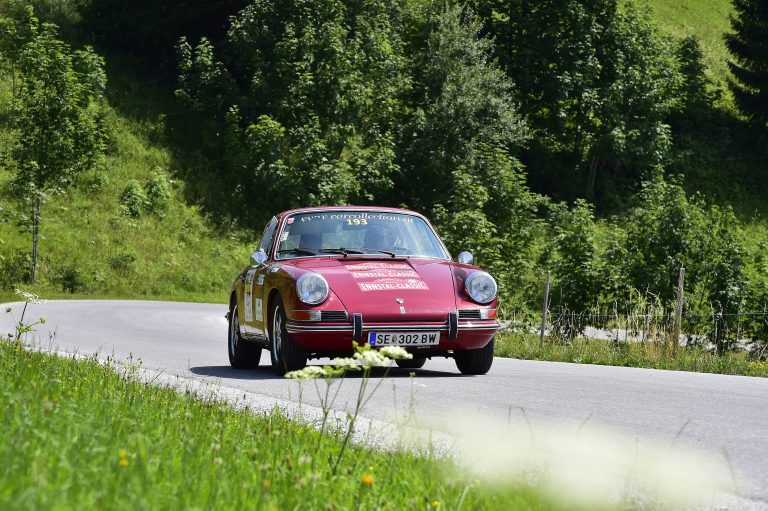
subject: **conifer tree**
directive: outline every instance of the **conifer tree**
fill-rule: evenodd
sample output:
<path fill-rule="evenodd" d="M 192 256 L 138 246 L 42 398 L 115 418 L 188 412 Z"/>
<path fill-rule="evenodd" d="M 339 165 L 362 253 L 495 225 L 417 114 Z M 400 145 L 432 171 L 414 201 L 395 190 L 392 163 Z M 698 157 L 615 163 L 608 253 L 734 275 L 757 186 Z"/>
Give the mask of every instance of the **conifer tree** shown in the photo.
<path fill-rule="evenodd" d="M 726 44 L 734 60 L 727 61 L 734 78 L 729 82 L 737 106 L 745 116 L 757 124 L 764 126 L 768 125 L 768 0 L 733 0 L 735 13 L 731 18 L 733 33 L 725 35 Z"/>

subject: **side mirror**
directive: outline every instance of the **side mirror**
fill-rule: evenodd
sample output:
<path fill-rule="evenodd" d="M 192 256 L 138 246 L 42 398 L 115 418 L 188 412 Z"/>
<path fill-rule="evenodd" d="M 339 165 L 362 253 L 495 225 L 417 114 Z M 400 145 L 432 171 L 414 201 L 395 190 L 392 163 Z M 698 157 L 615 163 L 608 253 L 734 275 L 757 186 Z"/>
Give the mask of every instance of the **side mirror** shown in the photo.
<path fill-rule="evenodd" d="M 253 252 L 250 258 L 250 262 L 251 266 L 263 266 L 267 259 L 267 255 L 262 248 L 254 252 Z"/>
<path fill-rule="evenodd" d="M 474 260 L 473 256 L 470 252 L 466 251 L 462 251 L 462 252 L 458 254 L 457 259 L 458 262 L 464 264 L 472 264 Z"/>

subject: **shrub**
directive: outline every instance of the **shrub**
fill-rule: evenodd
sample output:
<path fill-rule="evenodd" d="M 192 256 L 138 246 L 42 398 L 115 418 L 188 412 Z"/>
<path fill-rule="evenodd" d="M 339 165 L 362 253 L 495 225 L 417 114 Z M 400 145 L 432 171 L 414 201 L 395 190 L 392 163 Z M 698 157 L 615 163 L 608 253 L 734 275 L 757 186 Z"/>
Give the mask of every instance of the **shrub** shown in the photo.
<path fill-rule="evenodd" d="M 132 179 L 121 194 L 120 202 L 125 214 L 133 218 L 140 218 L 144 212 L 147 211 L 150 205 L 149 200 L 144 190 L 138 181 Z"/>
<path fill-rule="evenodd" d="M 172 197 L 171 187 L 172 183 L 165 174 L 156 169 L 151 178 L 146 183 L 144 188 L 146 195 L 148 211 L 162 217 Z"/>
<path fill-rule="evenodd" d="M 117 272 L 126 273 L 133 271 L 135 263 L 137 259 L 136 255 L 131 250 L 124 250 L 112 255 L 109 259 L 109 264 L 111 268 Z"/>
<path fill-rule="evenodd" d="M 54 268 L 54 275 L 52 281 L 61 287 L 62 290 L 69 293 L 75 293 L 84 290 L 87 285 L 85 278 L 78 268 L 74 264 L 67 263 Z"/>
<path fill-rule="evenodd" d="M 19 252 L 7 258 L 0 256 L 0 289 L 13 289 L 17 284 L 31 282 L 32 255 L 28 252 Z"/>

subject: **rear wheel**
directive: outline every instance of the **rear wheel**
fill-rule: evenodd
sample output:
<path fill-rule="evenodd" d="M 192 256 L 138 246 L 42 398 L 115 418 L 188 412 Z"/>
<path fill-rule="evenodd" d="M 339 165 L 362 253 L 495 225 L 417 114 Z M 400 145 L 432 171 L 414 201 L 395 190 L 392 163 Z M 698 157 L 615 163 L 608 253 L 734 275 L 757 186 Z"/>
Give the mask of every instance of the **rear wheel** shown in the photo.
<path fill-rule="evenodd" d="M 307 358 L 306 353 L 293 342 L 291 335 L 287 332 L 286 323 L 286 316 L 283 305 L 278 299 L 271 309 L 270 349 L 272 366 L 275 372 L 279 375 L 283 375 L 288 372 L 298 370 L 304 368 L 307 363 Z"/>
<path fill-rule="evenodd" d="M 460 351 L 455 352 L 454 357 L 457 367 L 462 374 L 471 375 L 479 375 L 486 374 L 490 369 L 493 362 L 494 344 L 495 337 L 483 348 Z"/>
<path fill-rule="evenodd" d="M 396 363 L 398 367 L 408 369 L 417 369 L 423 367 L 426 361 L 426 357 L 414 357 L 411 359 L 397 359 Z"/>
<path fill-rule="evenodd" d="M 234 368 L 239 369 L 255 368 L 259 365 L 262 348 L 257 345 L 244 341 L 240 332 L 237 303 L 230 308 L 229 319 L 228 352 L 230 365 Z"/>

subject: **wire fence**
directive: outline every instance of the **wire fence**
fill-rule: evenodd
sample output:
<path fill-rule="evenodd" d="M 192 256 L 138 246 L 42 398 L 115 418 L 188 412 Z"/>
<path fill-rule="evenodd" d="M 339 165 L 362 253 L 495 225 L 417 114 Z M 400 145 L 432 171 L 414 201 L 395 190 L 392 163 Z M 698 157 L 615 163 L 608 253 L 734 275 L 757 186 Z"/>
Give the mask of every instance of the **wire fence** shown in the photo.
<path fill-rule="evenodd" d="M 732 349 L 747 349 L 754 356 L 762 360 L 768 359 L 768 310 L 743 312 L 726 307 L 711 305 L 709 311 L 701 312 L 701 303 L 697 309 L 686 309 L 685 278 L 685 267 L 680 267 L 675 303 L 663 303 L 656 295 L 638 293 L 632 302 L 621 303 L 615 302 L 606 306 L 597 306 L 587 311 L 573 311 L 563 307 L 551 308 L 550 297 L 551 272 L 546 272 L 541 312 L 512 310 L 505 313 L 507 330 L 538 333 L 543 343 L 546 338 L 558 342 L 569 342 L 578 336 L 622 342 L 639 342 L 668 343 L 675 352 L 678 347 L 696 345 L 715 349 L 720 354 Z"/>
<path fill-rule="evenodd" d="M 544 324 L 542 339 L 567 343 L 578 337 L 608 340 L 615 342 L 666 343 L 674 345 L 676 316 L 674 311 L 653 308 L 649 310 L 624 312 L 600 310 L 575 312 L 562 309 L 548 310 L 539 312 L 514 310 L 506 312 L 504 325 L 508 330 L 529 332 L 541 335 Z M 680 316 L 680 323 L 677 344 L 684 346 L 704 346 L 723 352 L 734 349 L 748 349 L 761 359 L 768 357 L 768 311 L 742 312 L 714 312 L 708 313 L 683 312 Z"/>

